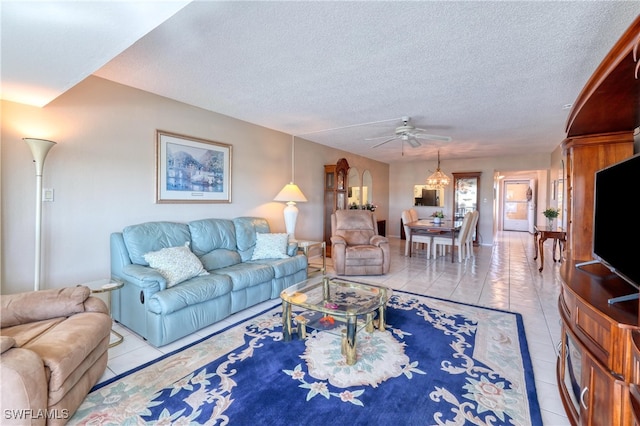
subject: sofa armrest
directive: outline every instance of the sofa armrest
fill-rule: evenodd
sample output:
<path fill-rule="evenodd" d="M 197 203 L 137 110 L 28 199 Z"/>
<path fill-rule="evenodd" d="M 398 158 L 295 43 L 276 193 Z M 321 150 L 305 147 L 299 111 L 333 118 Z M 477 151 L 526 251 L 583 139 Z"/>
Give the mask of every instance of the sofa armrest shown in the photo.
<path fill-rule="evenodd" d="M 84 304 L 85 308 L 85 312 L 93 312 L 104 313 L 109 315 L 109 310 L 105 302 L 101 299 L 97 297 L 88 297 Z"/>
<path fill-rule="evenodd" d="M 33 351 L 26 349 L 13 347 L 2 353 L 0 365 L 0 376 L 2 380 L 0 384 L 0 409 L 3 425 L 45 425 L 46 416 L 35 416 L 25 419 L 24 414 L 30 412 L 37 413 L 40 409 L 42 413 L 48 406 L 48 386 L 45 374 L 45 368 L 42 359 Z"/>
<path fill-rule="evenodd" d="M 346 245 L 346 241 L 343 237 L 339 236 L 331 236 L 331 243 L 334 244 L 341 244 Z"/>
<path fill-rule="evenodd" d="M 150 267 L 134 264 L 129 264 L 124 267 L 122 271 L 121 277 L 112 277 L 135 285 L 142 288 L 148 288 L 157 286 L 159 291 L 167 288 L 167 283 L 165 278 L 156 270 Z"/>
<path fill-rule="evenodd" d="M 0 296 L 0 323 L 2 328 L 59 317 L 65 317 L 85 311 L 84 303 L 90 294 L 90 289 L 85 286 L 78 286 L 55 289 L 49 289 L 38 291 L 32 291 L 9 295 L 4 295 Z"/>
<path fill-rule="evenodd" d="M 385 237 L 378 235 L 373 235 L 370 240 L 370 244 L 375 246 L 380 247 L 382 243 L 383 244 L 388 244 L 388 239 Z"/>
<path fill-rule="evenodd" d="M 289 242 L 287 248 L 287 255 L 291 257 L 295 256 L 297 254 L 298 248 L 298 244 L 295 240 L 294 242 Z"/>

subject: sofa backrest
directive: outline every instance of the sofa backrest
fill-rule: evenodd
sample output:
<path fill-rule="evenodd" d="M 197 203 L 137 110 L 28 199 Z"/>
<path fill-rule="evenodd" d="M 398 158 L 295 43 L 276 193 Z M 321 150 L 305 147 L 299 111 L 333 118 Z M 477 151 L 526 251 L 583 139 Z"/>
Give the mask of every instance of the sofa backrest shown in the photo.
<path fill-rule="evenodd" d="M 193 253 L 199 257 L 206 270 L 213 270 L 250 260 L 256 243 L 256 233 L 270 233 L 270 228 L 266 219 L 259 217 L 239 217 L 232 220 L 226 219 L 205 219 L 193 221 L 187 224 L 174 222 L 150 222 L 128 226 L 122 230 L 123 239 L 130 259 L 133 264 L 149 266 L 143 256 L 147 253 L 171 247 L 183 246 L 188 242 Z"/>
<path fill-rule="evenodd" d="M 192 221 L 188 225 L 191 235 L 191 248 L 194 254 L 199 257 L 205 269 L 209 271 L 233 265 L 241 262 L 240 254 L 237 251 L 237 243 L 235 226 L 232 220 L 224 219 L 204 219 L 202 220 Z"/>
<path fill-rule="evenodd" d="M 256 233 L 270 233 L 270 228 L 266 219 L 258 217 L 240 217 L 233 219 L 236 232 L 237 248 L 243 262 L 251 260 L 256 242 Z"/>
<path fill-rule="evenodd" d="M 348 245 L 363 245 L 370 244 L 371 237 L 377 234 L 377 229 L 375 217 L 370 211 L 364 210 L 337 210 L 332 216 L 332 235 L 343 237 Z"/>
<path fill-rule="evenodd" d="M 148 262 L 143 258 L 146 253 L 160 250 L 164 248 L 182 246 L 191 241 L 190 231 L 187 224 L 171 222 L 148 222 L 140 224 L 128 226 L 123 229 L 123 238 L 132 263 L 141 265 L 148 266 Z"/>

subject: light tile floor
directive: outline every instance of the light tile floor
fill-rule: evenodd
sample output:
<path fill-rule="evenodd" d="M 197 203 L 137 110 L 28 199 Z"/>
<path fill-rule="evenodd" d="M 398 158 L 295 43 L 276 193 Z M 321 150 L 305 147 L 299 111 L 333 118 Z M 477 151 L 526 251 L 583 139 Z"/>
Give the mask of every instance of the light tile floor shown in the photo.
<path fill-rule="evenodd" d="M 502 309 L 522 314 L 533 366 L 538 397 L 545 426 L 562 426 L 569 425 L 558 391 L 555 376 L 557 346 L 560 339 L 560 321 L 557 305 L 560 287 L 558 272 L 559 264 L 552 261 L 551 244 L 545 245 L 545 266 L 542 273 L 538 272 L 539 263 L 533 259 L 534 253 L 533 237 L 527 232 L 499 232 L 492 247 L 487 246 L 475 247 L 475 257 L 460 263 L 451 263 L 450 256 L 426 259 L 425 253 L 419 251 L 412 258 L 404 257 L 404 241 L 397 238 L 390 238 L 392 250 L 391 271 L 386 275 L 366 279 L 395 289 L 478 305 Z M 160 348 L 155 348 L 118 323 L 113 328 L 125 336 L 123 343 L 110 349 L 108 368 L 101 382 L 172 351 L 270 307 L 279 304 L 279 300 L 272 300 L 246 310 L 178 341 Z M 328 260 L 328 274 L 333 272 Z"/>

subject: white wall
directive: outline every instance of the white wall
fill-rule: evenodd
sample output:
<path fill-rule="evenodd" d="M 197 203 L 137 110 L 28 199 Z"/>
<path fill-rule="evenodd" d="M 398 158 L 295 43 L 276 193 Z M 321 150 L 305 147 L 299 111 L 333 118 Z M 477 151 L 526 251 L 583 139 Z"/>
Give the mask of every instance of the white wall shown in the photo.
<path fill-rule="evenodd" d="M 230 218 L 247 215 L 267 217 L 274 232 L 284 232 L 283 204 L 271 200 L 291 178 L 291 136 L 94 77 L 90 77 L 42 109 L 9 102 L 2 102 L 0 201 L 1 209 L 1 244 L 0 287 L 3 295 L 33 289 L 35 238 L 35 171 L 30 150 L 21 139 L 26 136 L 55 140 L 58 144 L 49 152 L 44 169 L 43 187 L 55 189 L 55 201 L 43 205 L 43 239 L 42 288 L 57 288 L 109 277 L 109 235 L 128 225 L 155 220 L 185 221 L 204 218 Z M 155 204 L 155 135 L 156 129 L 227 143 L 232 146 L 232 204 Z M 377 214 L 382 220 L 388 216 L 389 165 L 296 138 L 295 163 L 295 180 L 310 202 L 300 203 L 296 237 L 321 240 L 323 227 L 323 188 L 324 166 L 344 157 L 362 173 L 366 168 L 372 172 L 374 184 L 374 201 L 381 206 Z"/>

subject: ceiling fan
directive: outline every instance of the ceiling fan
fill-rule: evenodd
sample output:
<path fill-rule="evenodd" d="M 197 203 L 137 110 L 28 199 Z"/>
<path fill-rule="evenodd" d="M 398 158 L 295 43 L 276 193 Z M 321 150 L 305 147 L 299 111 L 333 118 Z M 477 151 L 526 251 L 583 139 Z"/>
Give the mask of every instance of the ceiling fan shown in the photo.
<path fill-rule="evenodd" d="M 411 118 L 405 115 L 402 119 L 402 125 L 401 125 L 395 129 L 394 135 L 369 138 L 365 139 L 366 141 L 380 139 L 384 138 L 385 140 L 371 147 L 375 148 L 394 140 L 399 139 L 406 142 L 414 148 L 421 146 L 419 139 L 427 140 L 442 141 L 447 142 L 451 141 L 451 137 L 446 136 L 434 135 L 425 133 L 427 130 L 415 127 L 409 124 Z"/>

